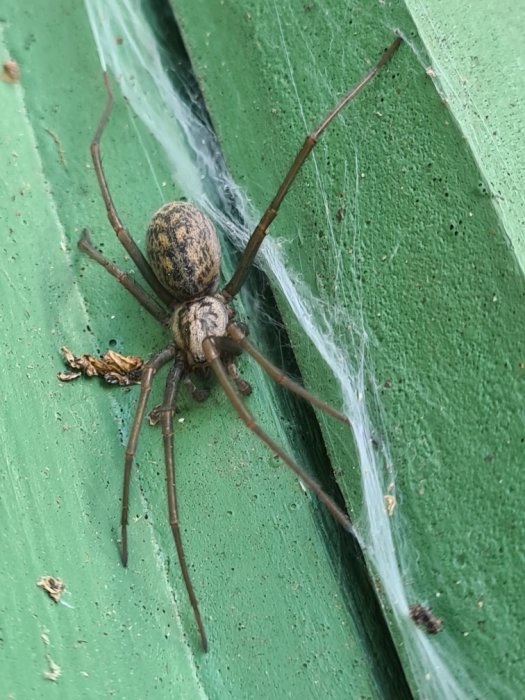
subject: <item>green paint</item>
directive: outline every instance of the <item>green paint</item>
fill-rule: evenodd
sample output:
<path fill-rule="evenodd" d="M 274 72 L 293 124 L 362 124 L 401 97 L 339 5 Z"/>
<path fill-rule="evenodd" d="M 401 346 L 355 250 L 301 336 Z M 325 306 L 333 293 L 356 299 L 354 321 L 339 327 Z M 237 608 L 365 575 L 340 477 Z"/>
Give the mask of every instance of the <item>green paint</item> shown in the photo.
<path fill-rule="evenodd" d="M 121 568 L 117 544 L 123 453 L 137 394 L 81 380 L 64 386 L 55 377 L 61 366 L 59 348 L 66 344 L 75 352 L 104 352 L 108 347 L 145 356 L 166 342 L 166 337 L 116 282 L 77 251 L 76 242 L 86 224 L 108 257 L 130 269 L 107 222 L 89 156 L 89 143 L 105 102 L 99 63 L 83 7 L 54 2 L 28 9 L 9 2 L 2 31 L 2 56 L 17 59 L 23 76 L 19 85 L 0 84 L 3 126 L 0 141 L 4 166 L 0 217 L 2 221 L 3 378 L 4 396 L 0 554 L 5 580 L 0 601 L 0 693 L 6 697 L 202 697 L 348 696 L 359 697 L 404 696 L 405 688 L 394 659 L 386 657 L 380 616 L 364 589 L 358 588 L 352 601 L 348 572 L 360 568 L 348 559 L 348 538 L 337 539 L 333 525 L 327 525 L 329 548 L 315 508 L 298 483 L 245 429 L 217 389 L 205 405 L 194 405 L 182 396 L 176 439 L 179 498 L 187 556 L 210 639 L 210 654 L 201 653 L 192 615 L 180 578 L 166 515 L 160 432 L 144 428 L 132 488 L 129 569 Z M 111 190 L 123 221 L 141 242 L 151 212 L 166 200 L 177 197 L 158 146 L 119 99 L 103 142 L 103 155 Z M 297 431 L 293 412 L 244 359 L 242 373 L 256 387 L 248 406 L 274 436 L 308 460 L 298 438 L 316 429 L 307 422 Z M 65 605 L 54 605 L 35 584 L 45 573 L 61 577 L 66 583 Z M 358 629 L 364 624 L 352 610 L 359 604 L 379 622 L 369 630 L 371 642 Z M 51 661 L 62 669 L 55 683 L 43 677 Z M 162 388 L 158 381 L 152 402 L 159 401 Z M 311 455 L 323 459 L 323 449 Z"/>
<path fill-rule="evenodd" d="M 393 27 L 400 27 L 414 47 L 405 45 L 389 67 L 323 139 L 316 152 L 319 180 L 311 163 L 299 177 L 272 231 L 283 241 L 290 263 L 325 301 L 338 298 L 349 311 L 360 301 L 370 339 L 368 362 L 373 364 L 384 412 L 379 439 L 388 438 L 396 471 L 398 505 L 392 522 L 404 555 L 402 575 L 411 603 L 424 599 L 445 622 L 445 632 L 428 642 L 443 657 L 468 698 L 478 692 L 512 697 L 524 684 L 521 644 L 523 620 L 521 557 L 524 422 L 523 395 L 524 282 L 510 245 L 522 257 L 523 140 L 515 136 L 522 124 L 523 94 L 518 68 L 523 61 L 523 42 L 516 38 L 524 10 L 489 14 L 489 3 L 477 3 L 475 14 L 450 2 L 410 4 L 433 58 L 427 59 L 402 2 L 244 3 L 173 2 L 229 166 L 261 212 L 275 191 L 306 133 L 391 40 Z M 303 376 L 313 390 L 338 403 L 334 381 L 284 305 L 283 311 Z M 360 513 L 361 493 L 354 452 L 343 434 L 323 421 L 325 439 L 352 512 Z M 449 109 L 424 71 L 432 62 L 451 105 Z M 334 286 L 338 262 L 346 262 L 346 286 Z M 348 329 L 338 329 L 340 347 L 351 347 L 355 338 Z M 410 679 L 415 693 L 425 695 L 424 674 Z M 327 211 L 334 226 L 336 247 L 328 235 Z M 467 108 L 458 109 L 464 89 L 470 93 Z M 394 628 L 407 673 L 411 666 Z M 359 276 L 361 295 L 357 300 L 355 275 Z M 425 670 L 440 677 L 444 667 Z M 489 127 L 484 107 L 490 108 Z"/>
<path fill-rule="evenodd" d="M 482 173 L 481 192 L 488 190 L 520 264 L 523 269 L 525 254 L 525 204 L 522 194 L 522 185 L 525 174 L 525 152 L 522 133 L 523 111 L 523 65 L 522 30 L 524 19 L 524 6 L 508 0 L 498 3 L 498 18 L 490 15 L 491 6 L 486 2 L 457 4 L 451 0 L 408 0 L 407 4 L 416 23 L 445 96 L 462 132 L 465 136 Z"/>
<path fill-rule="evenodd" d="M 166 520 L 159 431 L 144 429 L 133 487 L 129 571 L 121 568 L 117 545 L 123 442 L 129 428 L 137 391 L 110 390 L 93 382 L 58 384 L 59 346 L 66 344 L 77 352 L 116 349 L 147 356 L 167 339 L 115 282 L 77 252 L 75 243 L 84 224 L 109 256 L 122 264 L 123 256 L 106 221 L 89 158 L 89 142 L 105 101 L 98 60 L 83 8 L 54 2 L 28 9 L 11 2 L 3 12 L 2 57 L 13 56 L 21 66 L 22 82 L 15 86 L 1 83 L 2 220 L 3 441 L 0 551 L 5 578 L 0 604 L 0 692 L 7 697 L 282 697 L 402 697 L 405 690 L 379 616 L 371 606 L 362 574 L 347 556 L 347 540 L 329 527 L 328 548 L 317 515 L 295 480 L 246 432 L 217 389 L 202 407 L 182 399 L 176 446 L 183 536 L 212 648 L 208 656 L 201 654 Z M 520 643 L 523 614 L 520 571 L 523 428 L 523 281 L 505 237 L 519 250 L 520 209 L 514 205 L 524 147 L 508 147 L 511 119 L 502 96 L 516 93 L 512 70 L 503 82 L 490 68 L 520 56 L 521 43 L 501 54 L 506 27 L 491 16 L 490 40 L 475 46 L 483 68 L 473 103 L 493 105 L 499 152 L 510 175 L 490 158 L 491 141 L 473 128 L 472 110 L 459 111 L 452 99 L 484 23 L 463 18 L 469 33 L 454 35 L 455 61 L 442 63 L 430 27 L 440 19 L 448 37 L 457 6 L 441 2 L 434 18 L 422 2 L 411 9 L 449 97 L 457 124 L 408 46 L 317 147 L 317 164 L 339 247 L 327 238 L 326 215 L 310 165 L 300 177 L 274 228 L 294 266 L 324 299 L 343 298 L 349 309 L 355 300 L 354 270 L 359 271 L 370 353 L 384 408 L 384 428 L 396 467 L 399 504 L 393 521 L 406 553 L 403 581 L 417 600 L 425 598 L 445 621 L 445 632 L 429 641 L 448 661 L 478 677 L 479 688 L 497 697 L 523 686 Z M 175 8 L 229 166 L 260 210 L 267 204 L 304 136 L 305 124 L 313 125 L 391 40 L 393 26 L 417 40 L 401 3 L 248 3 L 179 2 Z M 163 156 L 147 132 L 119 101 L 103 143 L 104 160 L 120 215 L 141 241 L 151 211 L 175 195 Z M 249 408 L 276 437 L 286 434 L 304 464 L 306 449 L 296 439 L 315 430 L 243 360 L 242 372 L 256 387 Z M 344 428 L 323 423 L 325 440 L 351 509 L 359 514 L 361 500 L 355 454 Z M 324 398 L 340 403 L 333 379 L 284 310 L 303 377 Z M 69 606 L 55 606 L 34 584 L 47 572 L 65 579 Z M 351 272 L 346 293 L 333 287 L 337 258 L 343 255 Z M 63 671 L 56 684 L 44 679 L 48 655 Z M 410 676 L 414 694 L 424 696 L 425 680 Z M 398 650 L 409 676 L 411 663 L 400 644 Z M 357 248 L 352 227 L 358 204 Z M 483 182 L 502 200 L 487 196 Z M 340 335 L 343 347 L 354 339 Z"/>

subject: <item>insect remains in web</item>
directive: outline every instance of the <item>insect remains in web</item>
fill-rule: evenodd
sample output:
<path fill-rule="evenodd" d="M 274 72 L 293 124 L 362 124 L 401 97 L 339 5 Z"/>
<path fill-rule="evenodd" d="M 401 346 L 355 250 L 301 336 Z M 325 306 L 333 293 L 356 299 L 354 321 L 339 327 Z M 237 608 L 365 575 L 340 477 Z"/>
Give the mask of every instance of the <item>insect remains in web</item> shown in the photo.
<path fill-rule="evenodd" d="M 443 621 L 435 616 L 429 606 L 419 603 L 409 605 L 409 616 L 416 624 L 426 629 L 429 634 L 437 634 L 443 629 Z"/>
<path fill-rule="evenodd" d="M 140 394 L 125 453 L 121 517 L 121 556 L 124 567 L 128 560 L 128 542 L 127 533 L 131 469 L 154 376 L 161 367 L 170 364 L 161 405 L 154 410 L 153 420 L 160 423 L 163 439 L 169 520 L 183 578 L 199 632 L 203 649 L 207 651 L 208 643 L 199 607 L 184 553 L 179 522 L 174 473 L 173 432 L 172 426 L 179 387 L 182 382 L 196 401 L 204 401 L 209 391 L 195 387 L 191 378 L 192 373 L 212 372 L 240 418 L 299 478 L 318 498 L 342 527 L 351 532 L 353 528 L 347 515 L 300 466 L 277 445 L 255 421 L 241 399 L 251 394 L 251 386 L 239 375 L 234 359 L 243 352 L 247 352 L 273 380 L 341 422 L 351 424 L 347 417 L 288 378 L 256 349 L 248 339 L 246 326 L 236 321 L 232 303 L 246 280 L 256 255 L 296 176 L 324 130 L 390 59 L 402 41 L 398 36 L 379 60 L 324 118 L 305 140 L 272 200 L 242 251 L 236 270 L 224 288 L 219 289 L 221 249 L 212 222 L 192 204 L 176 201 L 164 205 L 153 215 L 146 234 L 147 259 L 120 219 L 112 199 L 101 161 L 100 142 L 112 108 L 113 98 L 108 75 L 104 73 L 107 102 L 91 145 L 92 159 L 109 220 L 120 242 L 137 267 L 151 291 L 147 291 L 127 273 L 120 270 L 93 246 L 89 231 L 85 228 L 78 244 L 80 249 L 114 276 L 159 323 L 171 331 L 171 341 L 148 359 L 140 369 Z M 85 355 L 77 359 L 70 353 L 79 371 L 88 374 L 97 358 Z"/>

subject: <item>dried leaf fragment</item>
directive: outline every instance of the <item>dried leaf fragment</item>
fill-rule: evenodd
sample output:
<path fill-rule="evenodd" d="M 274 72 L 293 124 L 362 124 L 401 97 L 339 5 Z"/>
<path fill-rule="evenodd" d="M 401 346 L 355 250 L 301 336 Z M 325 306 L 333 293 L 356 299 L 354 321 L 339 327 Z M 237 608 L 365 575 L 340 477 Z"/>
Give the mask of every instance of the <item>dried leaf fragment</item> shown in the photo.
<path fill-rule="evenodd" d="M 437 634 L 443 629 L 443 621 L 435 616 L 432 612 L 431 608 L 425 605 L 419 603 L 417 604 L 413 604 L 409 606 L 409 611 L 411 619 L 418 625 L 424 626 L 429 634 Z"/>
<path fill-rule="evenodd" d="M 60 372 L 57 376 L 60 381 L 71 381 L 82 375 L 89 377 L 98 376 L 108 383 L 124 386 L 140 383 L 143 364 L 143 360 L 137 356 L 126 356 L 111 350 L 99 357 L 87 354 L 76 356 L 66 347 L 60 349 L 64 355 L 65 363 L 74 372 Z"/>
<path fill-rule="evenodd" d="M 65 585 L 62 579 L 47 575 L 42 577 L 38 580 L 36 585 L 44 590 L 55 603 L 58 603 L 60 601 L 62 594 L 65 589 Z"/>
<path fill-rule="evenodd" d="M 57 372 L 57 377 L 60 381 L 64 382 L 68 382 L 73 380 L 76 379 L 82 375 L 82 373 L 80 372 L 59 372 L 58 374 Z"/>
<path fill-rule="evenodd" d="M 17 83 L 20 79 L 20 70 L 19 66 L 16 61 L 12 59 L 8 59 L 3 63 L 1 77 L 2 80 L 9 83 Z"/>

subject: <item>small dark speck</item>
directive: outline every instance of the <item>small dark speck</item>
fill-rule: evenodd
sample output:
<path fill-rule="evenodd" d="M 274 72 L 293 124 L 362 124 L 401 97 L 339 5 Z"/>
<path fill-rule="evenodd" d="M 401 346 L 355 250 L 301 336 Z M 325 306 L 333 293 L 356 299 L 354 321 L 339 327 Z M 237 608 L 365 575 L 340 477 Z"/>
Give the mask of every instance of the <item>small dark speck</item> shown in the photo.
<path fill-rule="evenodd" d="M 413 604 L 409 606 L 409 611 L 410 617 L 416 624 L 424 627 L 429 634 L 437 634 L 442 630 L 443 624 L 442 620 L 436 617 L 432 612 L 431 608 L 425 605 L 419 603 L 417 604 Z"/>

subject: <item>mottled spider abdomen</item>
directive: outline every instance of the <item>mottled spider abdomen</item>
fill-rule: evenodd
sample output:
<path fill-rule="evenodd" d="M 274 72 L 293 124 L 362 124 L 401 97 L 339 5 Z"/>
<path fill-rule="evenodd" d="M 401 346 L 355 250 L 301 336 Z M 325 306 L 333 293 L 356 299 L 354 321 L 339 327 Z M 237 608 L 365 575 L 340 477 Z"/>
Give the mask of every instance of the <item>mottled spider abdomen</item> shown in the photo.
<path fill-rule="evenodd" d="M 214 293 L 218 286 L 220 270 L 220 244 L 213 224 L 206 216 L 191 204 L 175 201 L 162 206 L 153 216 L 147 231 L 146 246 L 149 259 L 156 276 L 163 286 L 172 293 L 177 301 L 183 301 Z"/>
<path fill-rule="evenodd" d="M 200 299 L 180 304 L 174 310 L 171 322 L 172 331 L 177 347 L 186 353 L 189 366 L 205 362 L 205 357 L 202 344 L 206 337 L 222 337 L 226 335 L 226 328 L 229 322 L 228 310 L 225 304 L 215 297 L 206 296 Z"/>

